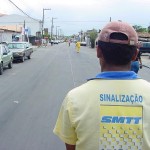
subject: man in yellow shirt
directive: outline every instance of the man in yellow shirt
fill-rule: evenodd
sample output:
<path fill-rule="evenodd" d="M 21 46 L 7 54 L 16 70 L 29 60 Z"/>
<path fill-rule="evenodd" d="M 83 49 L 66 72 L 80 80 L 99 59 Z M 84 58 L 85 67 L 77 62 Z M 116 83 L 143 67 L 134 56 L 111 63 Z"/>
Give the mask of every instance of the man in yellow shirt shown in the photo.
<path fill-rule="evenodd" d="M 80 51 L 80 42 L 78 40 L 76 43 L 76 50 L 78 54 Z"/>
<path fill-rule="evenodd" d="M 98 37 L 97 54 L 101 68 L 101 73 L 95 77 L 88 80 L 88 82 L 70 91 L 65 98 L 61 107 L 59 115 L 54 129 L 54 133 L 59 136 L 62 141 L 66 144 L 66 149 L 69 150 L 126 150 L 128 149 L 133 150 L 150 150 L 150 115 L 149 117 L 150 109 L 150 83 L 142 79 L 134 72 L 130 71 L 131 63 L 136 57 L 138 53 L 137 49 L 138 45 L 138 37 L 133 27 L 126 23 L 117 21 L 108 23 L 101 31 Z"/>

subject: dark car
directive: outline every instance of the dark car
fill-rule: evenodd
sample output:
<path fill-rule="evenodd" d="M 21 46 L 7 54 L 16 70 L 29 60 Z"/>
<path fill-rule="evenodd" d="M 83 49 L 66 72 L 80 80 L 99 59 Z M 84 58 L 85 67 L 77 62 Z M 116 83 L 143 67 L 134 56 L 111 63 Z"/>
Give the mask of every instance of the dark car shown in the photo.
<path fill-rule="evenodd" d="M 141 53 L 150 53 L 150 42 L 140 42 L 140 48 L 139 49 Z"/>
<path fill-rule="evenodd" d="M 12 43 L 8 43 L 8 46 L 11 51 L 12 51 L 13 55 L 13 60 L 21 60 L 23 63 L 26 57 L 29 59 L 31 58 L 31 55 L 33 51 L 33 49 L 30 43 L 28 42 L 10 42 Z"/>

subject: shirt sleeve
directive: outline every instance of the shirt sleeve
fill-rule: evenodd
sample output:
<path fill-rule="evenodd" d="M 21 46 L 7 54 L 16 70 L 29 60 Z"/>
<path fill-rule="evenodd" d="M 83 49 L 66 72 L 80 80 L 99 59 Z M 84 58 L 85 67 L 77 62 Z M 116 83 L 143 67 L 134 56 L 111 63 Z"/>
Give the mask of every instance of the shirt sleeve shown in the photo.
<path fill-rule="evenodd" d="M 64 100 L 59 113 L 55 127 L 53 131 L 63 142 L 71 145 L 76 145 L 77 137 L 75 131 L 75 129 L 71 120 L 72 120 L 72 114 L 71 116 L 72 111 L 71 108 L 71 104 L 67 96 Z"/>

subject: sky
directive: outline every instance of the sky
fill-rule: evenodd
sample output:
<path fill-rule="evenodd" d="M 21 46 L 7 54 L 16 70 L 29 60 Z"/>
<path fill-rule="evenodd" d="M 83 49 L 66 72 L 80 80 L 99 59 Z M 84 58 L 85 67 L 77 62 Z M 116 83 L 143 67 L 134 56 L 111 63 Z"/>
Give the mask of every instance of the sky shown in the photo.
<path fill-rule="evenodd" d="M 24 14 L 9 1 L 11 1 L 27 14 L 33 18 L 37 19 L 42 20 L 43 14 L 43 10 L 44 8 L 44 28 L 48 28 L 50 30 L 52 22 L 52 18 L 54 18 L 54 30 L 56 30 L 56 26 L 64 35 L 69 35 L 78 34 L 81 30 L 85 32 L 85 31 L 93 29 L 97 30 L 102 29 L 104 25 L 108 23 L 110 20 L 114 21 L 121 20 L 127 22 L 132 25 L 139 25 L 147 28 L 150 24 L 150 0 L 0 0 L 1 3 L 0 8 L 0 13 L 7 14 L 18 14 L 23 16 Z M 52 9 L 50 10 L 45 10 L 46 9 Z"/>

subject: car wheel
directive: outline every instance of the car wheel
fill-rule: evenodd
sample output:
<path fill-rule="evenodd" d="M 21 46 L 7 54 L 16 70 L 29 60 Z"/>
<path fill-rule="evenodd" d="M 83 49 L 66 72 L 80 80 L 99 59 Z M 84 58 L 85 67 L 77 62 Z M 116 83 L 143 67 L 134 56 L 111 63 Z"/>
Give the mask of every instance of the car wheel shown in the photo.
<path fill-rule="evenodd" d="M 12 61 L 8 64 L 8 68 L 11 69 L 12 67 Z"/>
<path fill-rule="evenodd" d="M 3 73 L 3 64 L 0 64 L 0 75 L 4 74 Z"/>
<path fill-rule="evenodd" d="M 25 57 L 23 56 L 21 60 L 23 63 L 25 61 Z"/>

